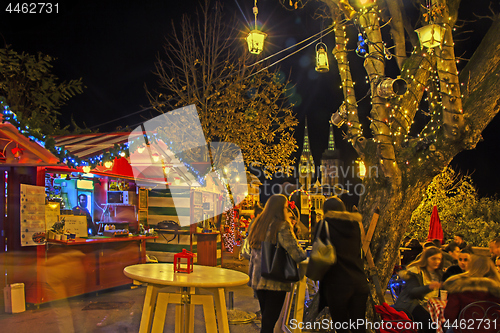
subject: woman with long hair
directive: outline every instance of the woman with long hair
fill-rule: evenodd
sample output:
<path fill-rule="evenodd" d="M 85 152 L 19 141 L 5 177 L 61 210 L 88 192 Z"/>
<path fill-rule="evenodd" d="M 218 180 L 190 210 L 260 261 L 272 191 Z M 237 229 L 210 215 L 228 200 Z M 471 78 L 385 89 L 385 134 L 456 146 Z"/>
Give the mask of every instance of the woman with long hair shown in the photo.
<path fill-rule="evenodd" d="M 451 277 L 444 283 L 443 288 L 448 291 L 448 299 L 444 314 L 445 318 L 451 323 L 458 319 L 460 312 L 469 304 L 478 301 L 488 301 L 496 303 L 500 303 L 500 274 L 493 262 L 489 257 L 472 255 L 472 260 L 468 265 L 468 271 Z"/>
<path fill-rule="evenodd" d="M 400 272 L 401 277 L 405 280 L 405 284 L 394 306 L 395 310 L 402 311 L 408 314 L 413 321 L 422 323 L 422 328 L 421 332 L 436 332 L 430 327 L 431 317 L 427 309 L 426 304 L 429 298 L 434 297 L 438 297 L 443 271 L 443 256 L 441 250 L 436 247 L 432 246 L 426 248 L 419 259 L 409 264 L 406 271 Z"/>
<path fill-rule="evenodd" d="M 249 284 L 256 292 L 262 314 L 261 333 L 272 333 L 277 320 L 278 320 L 284 301 L 287 292 L 291 290 L 291 283 L 285 283 L 261 277 L 261 242 L 268 241 L 274 244 L 279 243 L 290 255 L 297 263 L 304 260 L 307 256 L 305 251 L 301 248 L 293 232 L 292 226 L 288 218 L 288 201 L 285 195 L 272 195 L 268 200 L 261 215 L 255 220 L 250 229 L 248 239 L 251 250 L 251 257 L 249 267 L 249 273 L 250 279 Z"/>

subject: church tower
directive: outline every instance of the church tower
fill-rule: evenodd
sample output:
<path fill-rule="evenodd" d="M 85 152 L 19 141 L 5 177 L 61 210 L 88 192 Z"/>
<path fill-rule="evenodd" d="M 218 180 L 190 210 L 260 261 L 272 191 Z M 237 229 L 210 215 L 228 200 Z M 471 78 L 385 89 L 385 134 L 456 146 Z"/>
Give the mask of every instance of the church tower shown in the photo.
<path fill-rule="evenodd" d="M 339 150 L 335 146 L 335 141 L 334 136 L 333 125 L 330 123 L 329 137 L 328 148 L 323 152 L 321 160 L 321 184 L 323 188 L 324 193 L 333 194 L 334 188 L 336 185 L 342 188 L 343 186 L 343 179 L 341 170 L 343 169 L 344 165 L 343 161 L 340 158 L 340 154 Z"/>
<path fill-rule="evenodd" d="M 302 153 L 300 158 L 299 171 L 299 181 L 303 189 L 307 190 L 313 186 L 312 181 L 314 177 L 315 170 L 315 166 L 309 143 L 307 121 L 306 117 L 305 124 L 304 137 Z"/>

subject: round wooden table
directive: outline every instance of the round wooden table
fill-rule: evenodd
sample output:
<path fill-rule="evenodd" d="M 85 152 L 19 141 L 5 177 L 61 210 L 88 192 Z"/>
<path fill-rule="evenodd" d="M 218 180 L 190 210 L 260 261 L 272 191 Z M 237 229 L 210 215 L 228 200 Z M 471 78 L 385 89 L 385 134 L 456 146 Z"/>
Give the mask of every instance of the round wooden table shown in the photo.
<path fill-rule="evenodd" d="M 124 274 L 135 281 L 142 283 L 148 283 L 139 332 L 144 333 L 150 331 L 152 324 L 152 332 L 163 332 L 166 313 L 168 303 L 176 304 L 176 317 L 175 324 L 180 326 L 180 332 L 187 328 L 189 332 L 194 332 L 194 305 L 203 305 L 206 326 L 207 332 L 217 332 L 217 327 L 215 319 L 215 308 L 217 312 L 217 320 L 219 332 L 229 333 L 229 329 L 225 299 L 224 288 L 242 285 L 249 281 L 248 274 L 223 268 L 195 265 L 192 273 L 174 273 L 174 264 L 150 263 L 129 266 L 124 269 Z M 181 287 L 178 293 L 159 292 L 160 289 L 168 286 Z M 207 289 L 214 295 L 201 295 L 195 294 L 195 287 Z M 183 306 L 187 307 L 188 315 L 184 316 Z"/>

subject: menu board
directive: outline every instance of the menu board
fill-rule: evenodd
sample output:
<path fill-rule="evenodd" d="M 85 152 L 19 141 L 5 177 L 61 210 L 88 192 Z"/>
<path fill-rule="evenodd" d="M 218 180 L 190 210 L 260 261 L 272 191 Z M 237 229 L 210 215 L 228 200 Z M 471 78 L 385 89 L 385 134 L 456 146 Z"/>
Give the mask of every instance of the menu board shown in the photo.
<path fill-rule="evenodd" d="M 59 221 L 60 211 L 60 203 L 54 202 L 49 202 L 45 207 L 45 217 L 46 231 L 50 230 L 51 229 L 53 225 Z"/>
<path fill-rule="evenodd" d="M 60 221 L 65 221 L 64 229 L 70 233 L 74 233 L 78 237 L 88 237 L 87 222 L 87 217 L 84 215 L 60 215 Z"/>
<path fill-rule="evenodd" d="M 21 240 L 21 246 L 32 246 L 45 244 L 45 186 L 37 186 L 22 184 L 20 186 L 21 190 L 20 195 L 20 218 Z"/>

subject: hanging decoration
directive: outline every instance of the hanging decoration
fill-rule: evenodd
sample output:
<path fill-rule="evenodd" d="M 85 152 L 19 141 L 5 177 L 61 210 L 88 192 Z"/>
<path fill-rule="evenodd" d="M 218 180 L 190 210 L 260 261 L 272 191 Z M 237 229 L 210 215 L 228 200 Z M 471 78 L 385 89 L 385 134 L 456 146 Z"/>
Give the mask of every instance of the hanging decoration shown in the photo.
<path fill-rule="evenodd" d="M 347 112 L 345 103 L 342 103 L 337 112 L 333 113 L 331 117 L 330 122 L 334 125 L 339 128 L 347 121 Z"/>
<path fill-rule="evenodd" d="M 268 35 L 262 32 L 257 29 L 257 15 L 258 13 L 257 0 L 255 0 L 254 4 L 253 11 L 255 18 L 255 28 L 249 34 L 246 39 L 248 44 L 249 52 L 256 55 L 260 54 L 263 50 L 264 46 L 264 42 L 267 36 Z"/>
<path fill-rule="evenodd" d="M 365 57 L 368 55 L 368 46 L 367 41 L 364 37 L 362 33 L 359 33 L 357 38 L 358 38 L 356 51 L 355 51 L 357 55 L 364 58 Z"/>
<path fill-rule="evenodd" d="M 434 23 L 434 17 L 438 15 L 442 15 L 444 7 L 443 5 L 434 5 L 428 0 L 426 6 L 428 12 L 423 14 L 424 21 L 428 23 L 428 25 L 422 27 L 414 31 L 417 33 L 421 46 L 430 49 L 440 46 L 443 40 L 446 29 L 442 26 Z"/>
<path fill-rule="evenodd" d="M 17 145 L 15 148 L 11 149 L 11 152 L 14 156 L 14 158 L 19 159 L 23 155 L 23 151 L 26 149 L 22 148 L 19 148 Z"/>
<path fill-rule="evenodd" d="M 431 49 L 440 46 L 443 40 L 446 29 L 438 24 L 429 24 L 414 31 L 417 33 L 421 46 Z"/>
<path fill-rule="evenodd" d="M 322 73 L 330 71 L 329 70 L 329 64 L 327 50 L 327 46 L 323 43 L 321 42 L 316 45 L 316 66 L 315 70 L 318 72 L 322 72 Z"/>
<path fill-rule="evenodd" d="M 377 95 L 383 98 L 390 98 L 396 96 L 400 96 L 405 94 L 407 90 L 407 82 L 399 76 L 395 79 L 385 77 L 381 79 L 377 85 L 376 92 L 377 90 Z"/>

